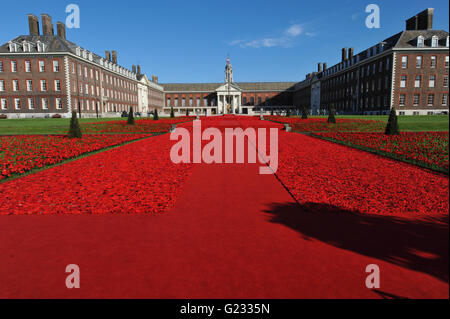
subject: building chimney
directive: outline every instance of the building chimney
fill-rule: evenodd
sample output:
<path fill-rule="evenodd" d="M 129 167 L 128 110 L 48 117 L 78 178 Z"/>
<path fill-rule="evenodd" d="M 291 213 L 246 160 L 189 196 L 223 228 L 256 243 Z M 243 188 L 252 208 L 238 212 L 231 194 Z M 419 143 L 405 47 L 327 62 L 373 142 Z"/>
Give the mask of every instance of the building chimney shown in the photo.
<path fill-rule="evenodd" d="M 141 66 L 139 65 L 137 65 L 137 74 L 140 75 L 141 75 Z"/>
<path fill-rule="evenodd" d="M 112 54 L 112 62 L 116 64 L 117 64 L 118 60 L 117 59 L 117 51 L 114 51 L 113 49 Z"/>
<path fill-rule="evenodd" d="M 136 66 L 134 65 L 132 65 L 132 71 L 135 75 L 136 73 Z"/>
<path fill-rule="evenodd" d="M 57 33 L 58 37 L 62 38 L 62 39 L 66 40 L 66 28 L 65 24 L 61 22 L 57 22 Z"/>
<path fill-rule="evenodd" d="M 354 48 L 352 47 L 353 48 L 349 48 L 348 53 L 348 58 L 349 60 L 353 57 L 354 53 Z"/>
<path fill-rule="evenodd" d="M 54 29 L 52 23 L 52 17 L 47 14 L 41 14 L 42 23 L 43 35 L 54 35 Z"/>
<path fill-rule="evenodd" d="M 433 8 L 429 8 L 412 17 L 407 20 L 406 21 L 406 30 L 431 30 L 433 27 L 433 22 L 434 10 Z"/>
<path fill-rule="evenodd" d="M 322 63 L 318 63 L 318 72 L 322 72 Z"/>
<path fill-rule="evenodd" d="M 343 48 L 342 51 L 342 62 L 344 62 L 347 58 L 347 48 Z"/>
<path fill-rule="evenodd" d="M 327 63 L 323 63 L 323 71 L 326 71 L 327 69 Z"/>
<path fill-rule="evenodd" d="M 111 61 L 111 52 L 109 51 L 105 51 L 105 57 L 107 61 Z"/>
<path fill-rule="evenodd" d="M 155 78 L 155 83 L 158 83 L 159 82 L 159 78 L 157 75 Z"/>
<path fill-rule="evenodd" d="M 33 36 L 38 36 L 40 35 L 39 28 L 39 22 L 38 17 L 32 14 L 29 14 L 28 17 L 29 27 L 30 35 Z"/>

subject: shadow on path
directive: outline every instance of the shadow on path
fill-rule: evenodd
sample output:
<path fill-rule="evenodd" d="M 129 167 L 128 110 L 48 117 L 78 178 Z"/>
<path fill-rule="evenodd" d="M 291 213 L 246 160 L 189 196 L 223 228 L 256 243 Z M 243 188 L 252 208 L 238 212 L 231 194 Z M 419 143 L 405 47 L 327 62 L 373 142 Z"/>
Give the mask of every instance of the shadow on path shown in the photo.
<path fill-rule="evenodd" d="M 449 279 L 449 221 L 448 216 L 429 218 L 421 220 L 408 219 L 389 216 L 367 215 L 352 211 L 344 210 L 338 207 L 325 204 L 312 203 L 296 204 L 274 204 L 266 211 L 271 217 L 270 222 L 282 224 L 298 232 L 307 240 L 315 239 L 337 247 L 370 257 L 386 261 L 413 270 L 429 274 L 447 283 Z"/>

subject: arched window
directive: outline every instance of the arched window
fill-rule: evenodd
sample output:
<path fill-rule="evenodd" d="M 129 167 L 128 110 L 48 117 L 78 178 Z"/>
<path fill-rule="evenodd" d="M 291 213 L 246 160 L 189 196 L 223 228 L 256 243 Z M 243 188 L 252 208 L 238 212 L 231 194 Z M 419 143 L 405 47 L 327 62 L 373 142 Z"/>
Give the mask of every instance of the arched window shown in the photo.
<path fill-rule="evenodd" d="M 424 47 L 424 38 L 423 36 L 419 36 L 417 40 L 417 47 Z"/>
<path fill-rule="evenodd" d="M 433 36 L 432 39 L 432 45 L 430 46 L 434 47 L 438 47 L 438 42 L 439 40 L 437 36 Z"/>

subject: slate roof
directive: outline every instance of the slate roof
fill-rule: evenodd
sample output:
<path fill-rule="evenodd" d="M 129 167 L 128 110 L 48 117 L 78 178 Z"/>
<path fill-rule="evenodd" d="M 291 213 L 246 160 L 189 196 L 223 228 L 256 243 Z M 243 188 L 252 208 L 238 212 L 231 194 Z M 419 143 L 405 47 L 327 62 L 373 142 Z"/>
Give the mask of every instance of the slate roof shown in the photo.
<path fill-rule="evenodd" d="M 284 91 L 293 89 L 293 88 L 297 82 L 234 82 L 243 92 L 250 91 Z M 216 89 L 225 84 L 226 83 L 167 83 L 165 84 L 161 84 L 166 92 L 214 92 Z"/>

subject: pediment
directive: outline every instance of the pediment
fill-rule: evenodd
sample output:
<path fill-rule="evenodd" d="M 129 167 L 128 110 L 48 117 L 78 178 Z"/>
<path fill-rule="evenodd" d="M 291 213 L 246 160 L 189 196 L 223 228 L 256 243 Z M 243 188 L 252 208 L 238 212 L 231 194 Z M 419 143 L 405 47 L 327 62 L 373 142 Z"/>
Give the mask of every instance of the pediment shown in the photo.
<path fill-rule="evenodd" d="M 215 92 L 225 92 L 236 93 L 240 93 L 241 91 L 241 90 L 238 85 L 234 84 L 236 83 L 232 83 L 230 84 L 226 83 L 215 90 L 217 91 Z"/>

